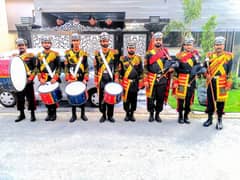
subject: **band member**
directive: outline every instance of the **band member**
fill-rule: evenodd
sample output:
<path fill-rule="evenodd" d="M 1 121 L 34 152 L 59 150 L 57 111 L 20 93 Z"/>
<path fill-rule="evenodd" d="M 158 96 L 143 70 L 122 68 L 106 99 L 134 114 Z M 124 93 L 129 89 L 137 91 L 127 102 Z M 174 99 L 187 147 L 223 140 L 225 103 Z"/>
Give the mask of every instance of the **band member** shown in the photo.
<path fill-rule="evenodd" d="M 22 60 L 24 62 L 27 74 L 27 82 L 26 86 L 23 91 L 18 92 L 16 93 L 17 99 L 17 108 L 20 112 L 20 114 L 18 118 L 14 121 L 17 122 L 21 121 L 26 118 L 25 117 L 24 109 L 25 103 L 25 97 L 27 98 L 28 104 L 28 110 L 32 111 L 31 112 L 31 116 L 30 121 L 36 121 L 35 113 L 34 112 L 36 109 L 36 104 L 34 92 L 34 88 L 33 86 L 34 82 L 33 81 L 35 77 L 36 73 L 36 57 L 31 53 L 27 53 L 27 45 L 25 40 L 20 38 L 16 40 L 17 47 L 19 51 L 19 54 L 17 54 Z"/>
<path fill-rule="evenodd" d="M 183 46 L 183 47 L 179 53 L 177 53 L 176 57 L 179 63 L 179 67 L 175 69 L 176 74 L 175 75 L 173 82 L 174 93 L 176 97 L 178 106 L 177 105 L 177 110 L 179 114 L 178 118 L 178 122 L 182 124 L 182 123 L 186 123 L 189 124 L 190 122 L 188 118 L 188 115 L 190 111 L 191 111 L 190 106 L 193 102 L 194 98 L 194 92 L 196 87 L 196 83 L 195 79 L 198 72 L 197 73 L 197 69 L 195 73 L 196 66 L 199 71 L 201 68 L 200 64 L 198 61 L 200 57 L 198 51 L 193 47 L 194 39 L 190 36 L 186 37 L 185 38 Z M 183 110 L 184 112 L 184 117 L 183 114 Z"/>
<path fill-rule="evenodd" d="M 207 72 L 206 76 L 207 80 L 207 108 L 206 112 L 208 113 L 208 117 L 207 121 L 204 122 L 203 126 L 207 127 L 211 125 L 212 123 L 213 117 L 212 117 L 214 112 L 216 111 L 217 112 L 218 120 L 216 125 L 216 129 L 220 130 L 223 128 L 222 121 L 222 116 L 224 113 L 224 108 L 225 102 L 228 96 L 228 92 L 231 88 L 232 82 L 231 74 L 233 54 L 229 52 L 224 51 L 225 42 L 225 38 L 221 36 L 215 38 L 214 51 L 215 52 L 209 52 L 205 61 L 205 65 L 207 68 Z"/>
<path fill-rule="evenodd" d="M 156 122 L 162 122 L 162 121 L 159 115 L 162 110 L 163 110 L 163 107 L 165 96 L 166 91 L 167 93 L 168 77 L 167 73 L 174 70 L 169 66 L 168 68 L 167 66 L 168 62 L 170 62 L 170 57 L 167 48 L 163 48 L 163 34 L 160 32 L 158 32 L 153 35 L 154 43 L 154 48 L 148 51 L 147 51 L 144 63 L 144 84 L 146 88 L 147 104 L 147 109 L 150 113 L 149 120 L 149 122 L 153 122 L 155 118 Z M 156 112 L 154 118 L 154 111 Z"/>
<path fill-rule="evenodd" d="M 123 98 L 123 107 L 126 113 L 126 117 L 123 119 L 126 121 L 136 121 L 135 117 L 134 116 L 134 112 L 136 111 L 137 103 L 137 94 L 139 89 L 143 88 L 144 84 L 143 83 L 143 66 L 141 57 L 135 54 L 136 48 L 136 43 L 131 41 L 129 41 L 127 47 L 128 55 L 126 56 L 122 56 L 120 57 L 119 70 L 119 79 L 124 89 Z"/>
<path fill-rule="evenodd" d="M 118 50 L 112 49 L 109 48 L 109 42 L 110 38 L 108 33 L 104 32 L 100 34 L 100 41 L 101 49 L 96 51 L 95 54 L 94 64 L 95 74 L 95 84 L 98 89 L 99 97 L 99 107 L 101 114 L 102 112 L 102 117 L 100 118 L 100 122 L 104 122 L 107 118 L 111 122 L 115 122 L 115 120 L 113 117 L 114 109 L 114 105 L 108 104 L 104 102 L 104 88 L 106 84 L 113 81 L 118 82 L 118 69 L 119 55 Z M 105 116 L 107 115 L 108 117 Z"/>
<path fill-rule="evenodd" d="M 41 85 L 45 84 L 45 83 L 49 82 L 52 84 L 58 82 L 56 81 L 60 82 L 59 73 L 60 75 L 60 58 L 58 52 L 51 50 L 52 43 L 50 38 L 48 37 L 44 37 L 41 39 L 41 43 L 44 50 L 43 51 L 38 53 L 37 58 L 38 80 L 39 79 Z M 45 121 L 55 121 L 57 117 L 56 114 L 56 110 L 58 106 L 58 104 L 57 103 L 53 103 L 55 104 L 47 105 L 46 106 L 48 110 L 48 114 L 46 118 L 45 117 Z"/>
<path fill-rule="evenodd" d="M 65 65 L 65 77 L 68 82 L 80 81 L 87 85 L 88 79 L 88 68 L 87 53 L 80 49 L 80 37 L 77 33 L 73 33 L 72 36 L 72 48 L 66 51 L 65 54 L 65 58 L 66 58 L 64 63 Z M 81 110 L 81 119 L 85 121 L 89 120 L 88 119 L 85 114 L 85 104 L 84 104 L 80 106 Z M 76 106 L 72 106 L 72 116 L 69 122 L 73 122 L 77 119 L 76 110 Z M 78 70 L 77 71 L 74 69 L 78 68 Z M 77 72 L 76 73 L 76 74 L 73 73 Z"/>

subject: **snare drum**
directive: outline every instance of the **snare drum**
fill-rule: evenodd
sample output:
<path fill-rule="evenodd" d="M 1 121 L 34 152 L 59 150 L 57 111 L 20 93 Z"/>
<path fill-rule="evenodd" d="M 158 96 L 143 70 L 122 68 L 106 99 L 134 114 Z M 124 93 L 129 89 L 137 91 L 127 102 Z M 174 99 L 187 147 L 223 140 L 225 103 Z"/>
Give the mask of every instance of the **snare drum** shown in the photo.
<path fill-rule="evenodd" d="M 75 82 L 73 82 L 67 85 L 65 89 L 66 95 L 67 93 L 68 100 L 71 105 L 76 106 L 84 104 L 87 100 L 88 99 L 88 95 L 86 89 L 86 85 L 84 83 L 77 81 Z"/>
<path fill-rule="evenodd" d="M 25 88 L 27 81 L 27 74 L 24 63 L 19 57 L 15 57 L 11 60 L 2 60 L 0 64 L 0 87 L 7 90 L 14 91 L 21 91 Z"/>
<path fill-rule="evenodd" d="M 61 100 L 62 96 L 61 89 L 60 91 L 59 83 L 57 82 L 53 84 L 52 84 L 49 82 L 45 83 L 47 84 L 41 85 L 40 85 L 38 89 L 40 97 L 44 104 L 49 105 L 54 104 Z"/>
<path fill-rule="evenodd" d="M 104 101 L 109 104 L 116 104 L 120 102 L 121 100 L 121 98 L 123 90 L 122 86 L 119 84 L 114 82 L 110 82 L 112 83 L 109 83 L 105 86 L 104 91 Z"/>

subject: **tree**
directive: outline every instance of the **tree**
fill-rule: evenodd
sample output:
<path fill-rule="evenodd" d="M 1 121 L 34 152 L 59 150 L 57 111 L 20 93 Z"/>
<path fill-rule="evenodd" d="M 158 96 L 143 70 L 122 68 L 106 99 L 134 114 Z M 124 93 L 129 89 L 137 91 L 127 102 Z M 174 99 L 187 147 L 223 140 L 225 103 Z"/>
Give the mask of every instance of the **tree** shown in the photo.
<path fill-rule="evenodd" d="M 165 35 L 169 34 L 169 32 L 174 31 L 180 31 L 182 39 L 186 36 L 192 35 L 191 34 L 191 29 L 192 23 L 193 21 L 198 19 L 201 15 L 202 5 L 202 0 L 183 0 L 183 3 L 184 17 L 183 21 L 175 21 L 177 20 L 170 21 L 170 22 L 166 27 L 165 25 L 164 31 L 163 29 Z"/>
<path fill-rule="evenodd" d="M 202 29 L 201 44 L 202 49 L 203 53 L 202 51 L 203 56 L 205 56 L 207 52 L 211 51 L 213 50 L 213 46 L 215 37 L 214 31 L 217 25 L 216 18 L 216 16 L 211 16 L 207 22 L 202 26 Z"/>

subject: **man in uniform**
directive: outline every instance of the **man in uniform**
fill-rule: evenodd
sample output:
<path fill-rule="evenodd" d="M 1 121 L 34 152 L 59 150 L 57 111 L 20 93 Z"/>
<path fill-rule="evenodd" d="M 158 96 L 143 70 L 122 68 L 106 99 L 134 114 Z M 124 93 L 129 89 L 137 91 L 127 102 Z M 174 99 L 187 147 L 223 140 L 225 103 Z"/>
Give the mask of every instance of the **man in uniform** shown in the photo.
<path fill-rule="evenodd" d="M 106 84 L 113 81 L 118 82 L 118 63 L 119 59 L 118 50 L 112 49 L 109 48 L 109 34 L 106 32 L 104 32 L 100 34 L 100 42 L 101 48 L 99 52 L 98 49 L 95 53 L 94 65 L 95 75 L 95 84 L 98 89 L 99 97 L 99 107 L 101 114 L 102 112 L 102 117 L 100 118 L 100 122 L 104 122 L 107 118 L 111 122 L 115 122 L 115 120 L 113 117 L 114 109 L 114 105 L 108 104 L 104 102 L 104 88 Z"/>
<path fill-rule="evenodd" d="M 77 33 L 73 33 L 72 36 L 72 48 L 66 51 L 65 54 L 65 58 L 66 58 L 64 63 L 65 65 L 65 75 L 66 81 L 68 81 L 70 83 L 76 81 L 80 81 L 87 85 L 88 79 L 88 68 L 87 53 L 80 49 L 80 37 Z M 84 104 L 80 106 L 81 110 L 81 119 L 85 121 L 89 120 L 88 119 L 85 114 L 85 104 Z M 76 106 L 72 106 L 72 116 L 69 122 L 73 122 L 77 119 L 76 110 Z M 76 70 L 76 75 L 74 74 L 75 70 L 75 68 L 78 68 L 77 72 Z"/>
<path fill-rule="evenodd" d="M 53 83 L 60 82 L 60 76 L 59 78 L 60 72 L 60 58 L 58 52 L 51 50 L 52 43 L 50 38 L 48 37 L 44 37 L 41 39 L 41 43 L 44 50 L 43 51 L 38 53 L 37 58 L 38 78 L 40 82 L 41 85 L 45 84 L 47 82 Z M 58 105 L 56 102 L 55 104 L 47 105 L 46 106 L 48 110 L 48 114 L 46 118 L 45 117 L 45 121 L 55 121 L 57 117 L 56 114 L 56 110 L 58 106 Z M 49 73 L 49 69 L 50 69 L 50 72 Z M 51 71 L 52 73 L 52 75 L 51 75 Z"/>
<path fill-rule="evenodd" d="M 163 40 L 162 42 L 163 34 L 160 32 L 158 32 L 153 35 L 154 43 L 154 48 L 146 53 L 146 55 L 144 63 L 144 83 L 146 88 L 147 104 L 147 109 L 150 113 L 149 120 L 149 122 L 153 122 L 155 120 L 158 122 L 162 122 L 162 121 L 159 115 L 160 113 L 163 109 L 163 107 L 165 96 L 166 90 L 167 92 L 168 77 L 167 73 L 174 70 L 171 68 L 167 67 L 167 64 L 169 64 L 171 58 L 170 57 L 167 48 L 163 48 Z M 154 111 L 156 112 L 154 118 Z"/>
<path fill-rule="evenodd" d="M 20 112 L 20 114 L 18 118 L 14 121 L 17 122 L 21 121 L 26 118 L 25 117 L 24 109 L 25 103 L 25 97 L 27 98 L 28 104 L 28 110 L 31 110 L 31 116 L 30 120 L 32 121 L 36 121 L 35 115 L 34 111 L 36 110 L 36 104 L 34 92 L 34 88 L 33 86 L 34 82 L 33 81 L 35 77 L 36 73 L 36 59 L 32 53 L 27 53 L 26 48 L 27 50 L 27 45 L 25 40 L 20 38 L 16 40 L 17 47 L 19 51 L 19 53 L 18 55 L 22 60 L 24 62 L 27 73 L 27 82 L 26 86 L 23 91 L 18 92 L 16 93 L 17 99 L 17 108 Z"/>
<path fill-rule="evenodd" d="M 134 116 L 134 112 L 136 111 L 137 103 L 137 94 L 139 89 L 143 88 L 143 66 L 141 57 L 135 54 L 136 48 L 136 43 L 132 41 L 129 41 L 127 47 L 128 55 L 126 56 L 122 56 L 120 57 L 119 70 L 119 79 L 122 85 L 124 90 L 123 97 L 123 107 L 126 113 L 126 117 L 123 119 L 126 121 L 136 121 L 135 117 Z"/>
<path fill-rule="evenodd" d="M 193 48 L 194 39 L 190 36 L 186 36 L 184 42 L 183 47 L 179 53 L 177 53 L 176 57 L 179 63 L 179 67 L 175 69 L 176 73 L 173 82 L 173 86 L 175 90 L 175 94 L 177 101 L 177 110 L 179 114 L 178 121 L 178 122 L 182 124 L 185 123 L 189 124 L 190 122 L 188 118 L 188 115 L 190 111 L 191 111 L 190 106 L 193 102 L 194 98 L 194 92 L 196 87 L 196 83 L 195 79 L 196 75 L 197 72 L 192 71 L 197 67 L 200 71 L 201 67 L 199 61 L 198 63 L 199 58 L 199 54 L 197 50 Z M 183 110 L 184 112 L 184 117 L 183 114 Z"/>
<path fill-rule="evenodd" d="M 205 65 L 207 68 L 206 79 L 207 77 L 207 108 L 206 112 L 208 113 L 208 117 L 207 121 L 204 122 L 203 126 L 207 127 L 211 125 L 212 123 L 213 117 L 212 117 L 214 112 L 216 111 L 217 113 L 217 118 L 218 120 L 216 125 L 216 129 L 220 130 L 223 128 L 222 121 L 222 116 L 224 113 L 224 108 L 225 102 L 228 96 L 228 92 L 231 88 L 232 83 L 231 74 L 233 54 L 229 52 L 224 51 L 225 42 L 225 38 L 221 36 L 215 37 L 214 52 L 209 52 L 205 61 Z"/>

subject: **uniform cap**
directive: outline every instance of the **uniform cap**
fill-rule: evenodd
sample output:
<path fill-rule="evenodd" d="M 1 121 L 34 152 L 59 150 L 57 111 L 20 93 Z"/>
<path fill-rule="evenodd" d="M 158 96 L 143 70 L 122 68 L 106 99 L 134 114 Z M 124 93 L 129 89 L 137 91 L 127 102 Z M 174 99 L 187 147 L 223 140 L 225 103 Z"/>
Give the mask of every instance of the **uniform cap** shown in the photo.
<path fill-rule="evenodd" d="M 80 40 L 80 37 L 78 33 L 73 33 L 72 36 L 72 40 Z"/>
<path fill-rule="evenodd" d="M 220 44 L 221 45 L 225 44 L 225 38 L 223 36 L 219 36 L 215 38 L 215 44 Z"/>
<path fill-rule="evenodd" d="M 25 40 L 21 38 L 19 38 L 16 40 L 16 44 L 19 45 L 26 45 L 27 44 Z"/>
<path fill-rule="evenodd" d="M 132 41 L 128 41 L 127 46 L 128 47 L 136 48 L 136 42 Z"/>
<path fill-rule="evenodd" d="M 100 40 L 109 40 L 110 38 L 108 33 L 106 32 L 102 32 L 99 37 L 100 37 Z"/>
<path fill-rule="evenodd" d="M 47 36 L 45 36 L 41 38 L 41 43 L 46 42 L 50 42 L 51 44 L 51 38 Z"/>
<path fill-rule="evenodd" d="M 154 39 L 162 39 L 163 38 L 163 34 L 160 32 L 156 32 L 153 36 Z"/>
<path fill-rule="evenodd" d="M 184 44 L 189 44 L 193 45 L 194 41 L 194 38 L 191 36 L 186 36 L 184 39 Z"/>

